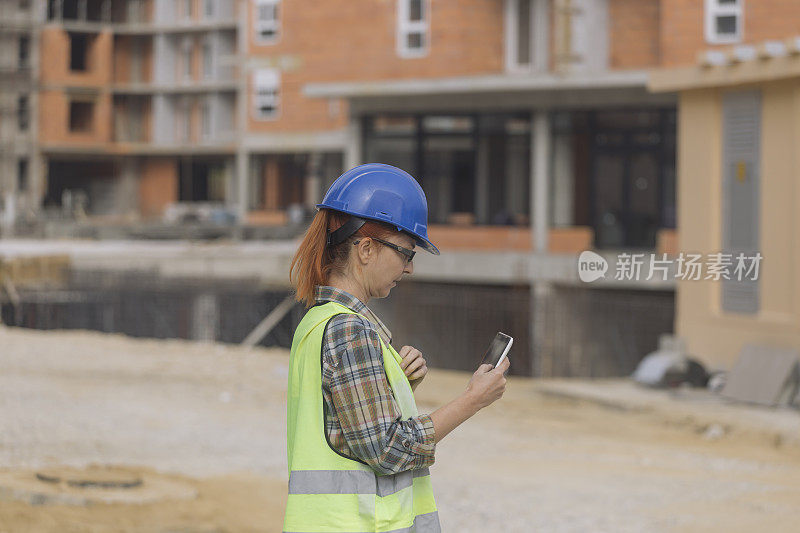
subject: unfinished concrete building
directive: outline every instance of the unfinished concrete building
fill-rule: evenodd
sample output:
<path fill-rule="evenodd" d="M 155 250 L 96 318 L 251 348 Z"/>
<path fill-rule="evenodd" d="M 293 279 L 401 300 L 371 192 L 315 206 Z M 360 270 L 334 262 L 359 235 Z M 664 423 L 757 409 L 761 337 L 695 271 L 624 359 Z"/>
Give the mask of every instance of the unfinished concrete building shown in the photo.
<path fill-rule="evenodd" d="M 75 211 L 88 217 L 103 217 L 111 221 L 132 220 L 162 215 L 166 206 L 177 201 L 233 203 L 235 182 L 232 177 L 236 147 L 236 103 L 239 89 L 238 72 L 235 62 L 239 25 L 234 0 L 199 1 L 152 0 L 50 0 L 45 7 L 42 35 L 40 145 L 46 176 L 40 204 Z"/>
<path fill-rule="evenodd" d="M 676 94 L 647 92 L 648 69 L 694 62 L 699 49 L 792 35 L 798 12 L 783 1 L 712 0 L 689 3 L 676 0 L 479 0 L 465 4 L 456 0 L 329 1 L 233 0 L 61 0 L 42 5 L 39 142 L 44 174 L 37 201 L 108 223 L 163 218 L 173 205 L 214 204 L 227 206 L 242 225 L 283 227 L 297 208 L 310 209 L 341 170 L 363 162 L 379 161 L 398 165 L 418 177 L 429 197 L 432 239 L 446 252 L 440 259 L 419 257 L 415 283 L 396 288 L 396 297 L 382 305 L 397 334 L 452 362 L 505 327 L 532 356 L 516 358 L 515 371 L 540 375 L 602 375 L 626 373 L 674 326 L 674 281 L 581 283 L 577 275 L 578 253 L 591 248 L 609 257 L 622 252 L 667 253 L 676 252 L 675 158 Z"/>
<path fill-rule="evenodd" d="M 37 187 L 39 179 L 37 155 L 37 130 L 36 123 L 38 96 L 36 89 L 38 76 L 39 22 L 34 1 L 22 1 L 2 0 L 0 4 L 0 234 L 12 234 L 17 219 L 27 217 L 31 208 L 38 204 Z"/>

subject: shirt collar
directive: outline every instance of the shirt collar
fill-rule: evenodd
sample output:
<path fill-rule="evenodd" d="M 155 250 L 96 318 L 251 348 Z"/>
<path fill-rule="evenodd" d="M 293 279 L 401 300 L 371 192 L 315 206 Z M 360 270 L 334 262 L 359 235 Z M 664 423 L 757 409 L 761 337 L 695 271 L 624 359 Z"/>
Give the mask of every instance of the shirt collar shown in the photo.
<path fill-rule="evenodd" d="M 391 332 L 379 318 L 361 301 L 350 293 L 331 286 L 316 286 L 315 299 L 318 302 L 336 302 L 365 317 L 376 326 L 378 332 L 387 344 L 391 344 Z"/>

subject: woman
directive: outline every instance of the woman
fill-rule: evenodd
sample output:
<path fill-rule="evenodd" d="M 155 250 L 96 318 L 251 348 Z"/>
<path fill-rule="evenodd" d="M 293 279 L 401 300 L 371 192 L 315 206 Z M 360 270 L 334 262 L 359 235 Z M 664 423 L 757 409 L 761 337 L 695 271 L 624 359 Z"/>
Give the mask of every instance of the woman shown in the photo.
<path fill-rule="evenodd" d="M 344 173 L 329 189 L 292 262 L 289 273 L 298 297 L 309 309 L 295 332 L 291 351 L 288 392 L 287 443 L 289 473 L 289 493 L 284 525 L 285 532 L 314 531 L 368 532 L 401 531 L 441 531 L 427 467 L 433 463 L 436 444 L 462 422 L 503 395 L 508 360 L 495 369 L 483 364 L 473 375 L 464 393 L 430 415 L 418 413 L 412 392 L 428 373 L 426 362 L 420 351 L 408 345 L 395 352 L 390 332 L 366 305 L 371 298 L 385 298 L 403 275 L 412 273 L 415 245 L 435 254 L 440 253 L 427 237 L 427 203 L 421 187 L 408 173 L 386 164 L 366 164 Z"/>

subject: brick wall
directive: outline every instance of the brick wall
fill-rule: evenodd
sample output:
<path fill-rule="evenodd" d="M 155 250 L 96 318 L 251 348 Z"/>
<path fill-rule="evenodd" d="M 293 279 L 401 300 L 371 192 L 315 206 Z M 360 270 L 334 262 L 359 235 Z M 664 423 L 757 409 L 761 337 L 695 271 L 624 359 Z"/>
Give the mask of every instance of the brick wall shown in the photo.
<path fill-rule="evenodd" d="M 610 0 L 609 5 L 609 64 L 611 69 L 635 69 L 653 67 L 658 65 L 660 60 L 659 22 L 660 0 Z"/>
<path fill-rule="evenodd" d="M 59 27 L 45 27 L 41 32 L 40 63 L 40 73 L 41 81 L 46 84 L 61 84 L 73 86 L 100 87 L 112 82 L 112 37 L 110 32 L 104 31 L 96 34 L 88 48 L 87 71 L 70 71 L 70 41 L 68 33 Z"/>
<path fill-rule="evenodd" d="M 259 45 L 252 39 L 253 24 L 247 26 L 250 56 L 261 58 L 264 64 L 276 66 L 281 70 L 281 107 L 279 119 L 272 121 L 255 121 L 251 113 L 252 99 L 248 108 L 248 129 L 252 132 L 324 130 L 340 128 L 344 125 L 347 114 L 346 106 L 340 105 L 338 111 L 331 111 L 328 100 L 304 98 L 301 93 L 303 85 L 314 82 L 456 76 L 498 73 L 504 70 L 503 47 L 503 4 L 495 0 L 434 0 L 431 4 L 429 53 L 424 58 L 402 59 L 396 52 L 396 0 L 351 1 L 331 0 L 325 2 L 297 1 L 281 3 L 281 35 L 278 43 L 271 45 Z M 250 4 L 250 21 L 254 19 Z"/>
<path fill-rule="evenodd" d="M 139 205 L 142 216 L 149 217 L 161 216 L 166 206 L 171 203 L 177 201 L 178 187 L 178 177 L 177 160 L 173 158 L 150 158 L 143 161 L 141 169 L 141 176 L 139 192 Z"/>
<path fill-rule="evenodd" d="M 717 48 L 726 48 L 730 46 L 711 45 L 705 42 L 704 27 L 704 0 L 661 0 L 661 35 L 662 65 L 667 66 L 694 64 L 699 51 Z M 743 43 L 759 43 L 772 39 L 782 39 L 800 35 L 800 3 L 796 0 L 744 0 L 744 10 Z"/>
<path fill-rule="evenodd" d="M 111 139 L 111 98 L 109 92 L 101 92 L 91 98 L 94 105 L 91 124 L 87 132 L 74 132 L 69 130 L 69 112 L 71 99 L 64 90 L 45 90 L 40 93 L 39 132 L 39 140 L 46 145 L 53 144 L 95 145 L 109 143 Z M 82 101 L 88 97 L 81 96 Z"/>
<path fill-rule="evenodd" d="M 114 39 L 113 54 L 113 83 L 127 83 L 131 81 L 131 70 L 132 38 L 129 36 L 121 36 Z"/>

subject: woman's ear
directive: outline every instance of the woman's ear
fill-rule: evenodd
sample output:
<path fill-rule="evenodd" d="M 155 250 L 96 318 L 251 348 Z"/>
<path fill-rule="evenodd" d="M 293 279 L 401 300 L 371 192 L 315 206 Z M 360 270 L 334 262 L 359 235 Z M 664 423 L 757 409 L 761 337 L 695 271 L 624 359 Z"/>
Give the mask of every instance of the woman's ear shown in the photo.
<path fill-rule="evenodd" d="M 363 238 L 358 241 L 358 244 L 355 245 L 357 258 L 361 264 L 367 264 L 373 256 L 375 252 L 375 247 L 373 244 L 371 239 L 367 238 Z"/>

